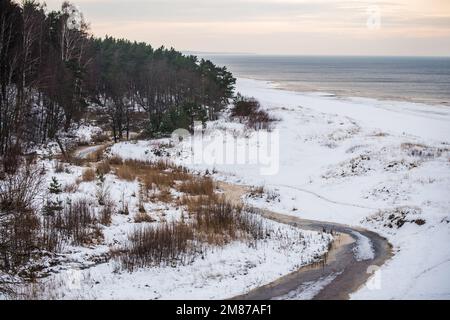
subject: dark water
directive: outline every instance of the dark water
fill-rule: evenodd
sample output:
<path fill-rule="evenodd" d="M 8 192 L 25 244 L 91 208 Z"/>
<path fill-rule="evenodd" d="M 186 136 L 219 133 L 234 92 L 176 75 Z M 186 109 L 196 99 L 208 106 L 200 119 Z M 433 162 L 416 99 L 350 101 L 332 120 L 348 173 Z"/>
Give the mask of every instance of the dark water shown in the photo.
<path fill-rule="evenodd" d="M 450 57 L 356 57 L 308 56 L 279 56 L 257 55 L 200 55 L 218 64 L 227 66 L 237 77 L 241 77 L 272 81 L 282 88 L 306 92 L 325 92 L 348 97 L 367 97 L 381 99 L 421 102 L 425 103 L 450 105 Z"/>

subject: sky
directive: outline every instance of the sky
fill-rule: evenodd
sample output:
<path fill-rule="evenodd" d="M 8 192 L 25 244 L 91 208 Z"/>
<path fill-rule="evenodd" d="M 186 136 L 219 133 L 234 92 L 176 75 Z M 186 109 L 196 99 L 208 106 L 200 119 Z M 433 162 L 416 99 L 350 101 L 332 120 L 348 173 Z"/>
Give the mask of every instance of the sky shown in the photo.
<path fill-rule="evenodd" d="M 277 54 L 300 55 L 389 55 L 412 56 L 450 56 L 450 0 L 371 0 L 367 1 L 355 0 L 295 0 L 73 0 L 72 2 L 82 11 L 85 18 L 90 24 L 90 32 L 99 37 L 107 35 L 139 41 L 145 41 L 156 47 L 163 45 L 185 51 L 206 52 Z M 46 0 L 48 10 L 60 8 L 62 0 Z"/>

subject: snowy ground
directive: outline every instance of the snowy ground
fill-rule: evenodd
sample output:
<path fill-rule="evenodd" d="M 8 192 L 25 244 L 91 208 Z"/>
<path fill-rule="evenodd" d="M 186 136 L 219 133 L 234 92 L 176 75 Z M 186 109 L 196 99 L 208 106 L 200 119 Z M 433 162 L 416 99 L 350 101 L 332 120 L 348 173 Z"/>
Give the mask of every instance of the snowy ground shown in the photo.
<path fill-rule="evenodd" d="M 279 121 L 273 134 L 279 134 L 279 143 L 274 150 L 280 150 L 274 158 L 279 167 L 274 175 L 262 175 L 261 165 L 253 162 L 251 154 L 246 164 L 230 164 L 225 161 L 213 161 L 223 157 L 222 151 L 212 148 L 203 149 L 208 161 L 194 161 L 192 154 L 192 142 L 188 139 L 172 148 L 165 149 L 164 143 L 143 141 L 115 145 L 111 152 L 127 158 L 151 159 L 156 157 L 154 150 L 164 149 L 163 155 L 196 169 L 217 172 L 214 177 L 231 182 L 264 186 L 272 195 L 268 198 L 248 198 L 249 203 L 283 213 L 295 215 L 303 218 L 343 223 L 371 229 L 387 237 L 394 246 L 395 256 L 376 273 L 380 284 L 376 289 L 364 287 L 351 296 L 355 299 L 375 299 L 450 298 L 450 146 L 450 109 L 444 107 L 398 102 L 379 101 L 368 99 L 340 99 L 318 94 L 307 95 L 273 88 L 269 83 L 240 78 L 237 89 L 243 94 L 256 97 Z M 224 155 L 253 144 L 254 133 L 245 130 L 243 125 L 222 120 L 208 124 L 207 137 L 231 134 L 234 146 L 223 145 Z M 370 243 L 360 238 L 360 247 L 365 255 L 370 254 Z M 206 145 L 218 145 L 213 140 Z"/>
<path fill-rule="evenodd" d="M 58 255 L 37 261 L 42 268 L 41 274 L 51 275 L 41 279 L 34 285 L 26 285 L 18 291 L 26 298 L 51 299 L 224 299 L 243 294 L 250 290 L 273 281 L 280 277 L 298 269 L 302 266 L 317 261 L 327 252 L 332 235 L 303 230 L 261 218 L 266 229 L 271 234 L 269 238 L 256 242 L 256 246 L 251 246 L 247 243 L 236 241 L 230 243 L 223 247 L 205 245 L 205 252 L 191 263 L 180 265 L 145 268 L 132 272 L 121 269 L 118 262 L 110 258 L 111 249 L 121 247 L 127 242 L 130 231 L 139 226 L 180 220 L 183 213 L 187 216 L 186 209 L 173 203 L 151 202 L 144 202 L 145 211 L 156 221 L 152 222 L 135 223 L 134 218 L 139 209 L 139 182 L 121 180 L 113 173 L 107 174 L 102 185 L 98 179 L 91 181 L 82 181 L 81 177 L 86 167 L 64 164 L 62 172 L 56 172 L 57 160 L 41 159 L 37 165 L 45 170 L 44 188 L 38 206 L 43 206 L 48 200 L 59 201 L 86 199 L 98 216 L 100 208 L 98 198 L 99 191 L 104 190 L 115 203 L 115 212 L 110 226 L 101 226 L 103 238 L 89 245 L 83 246 L 66 245 Z M 60 183 L 62 191 L 60 194 L 49 194 L 46 189 L 54 177 Z M 116 213 L 124 207 L 128 208 L 130 214 L 126 215 Z M 95 151 L 98 147 L 86 147 L 86 149 Z M 78 156 L 85 158 L 87 153 L 81 152 Z M 177 190 L 170 190 L 176 196 Z"/>

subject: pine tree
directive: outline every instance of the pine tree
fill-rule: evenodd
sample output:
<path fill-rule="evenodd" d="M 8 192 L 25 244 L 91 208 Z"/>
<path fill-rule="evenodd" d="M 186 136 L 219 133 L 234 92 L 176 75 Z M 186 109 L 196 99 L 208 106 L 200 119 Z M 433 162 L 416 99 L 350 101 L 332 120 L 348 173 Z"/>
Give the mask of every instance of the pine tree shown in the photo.
<path fill-rule="evenodd" d="M 49 192 L 53 194 L 58 194 L 62 193 L 62 189 L 61 185 L 58 181 L 56 177 L 52 177 L 52 182 L 50 183 Z"/>

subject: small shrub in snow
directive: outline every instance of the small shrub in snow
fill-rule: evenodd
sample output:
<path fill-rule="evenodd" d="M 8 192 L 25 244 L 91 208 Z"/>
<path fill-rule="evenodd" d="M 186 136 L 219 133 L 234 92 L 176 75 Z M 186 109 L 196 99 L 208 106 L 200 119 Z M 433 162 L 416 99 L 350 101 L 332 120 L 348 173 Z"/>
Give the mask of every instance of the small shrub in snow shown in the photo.
<path fill-rule="evenodd" d="M 79 185 L 76 183 L 69 183 L 71 184 L 66 184 L 64 188 L 63 189 L 64 193 L 73 193 L 77 192 Z"/>
<path fill-rule="evenodd" d="M 96 195 L 99 205 L 106 205 L 110 195 L 109 196 L 110 189 L 106 182 L 105 178 L 103 174 L 100 173 L 97 175 L 98 181 L 96 185 L 97 186 Z"/>
<path fill-rule="evenodd" d="M 82 181 L 87 182 L 91 182 L 95 180 L 96 176 L 94 169 L 90 168 L 86 168 L 88 169 L 83 170 L 82 175 Z"/>
<path fill-rule="evenodd" d="M 149 200 L 153 202 L 156 202 L 169 203 L 173 202 L 173 197 L 171 192 L 169 188 L 165 187 L 162 187 L 158 190 L 153 191 L 153 194 L 149 195 Z"/>
<path fill-rule="evenodd" d="M 92 142 L 96 144 L 101 144 L 110 140 L 110 138 L 107 134 L 101 133 L 95 134 L 97 135 L 92 136 Z"/>
<path fill-rule="evenodd" d="M 57 161 L 55 165 L 55 173 L 61 173 L 65 172 L 65 166 L 63 162 Z"/>
<path fill-rule="evenodd" d="M 105 175 L 111 172 L 111 168 L 109 160 L 104 160 L 96 165 L 96 171 L 97 175 L 102 174 L 100 175 Z"/>
<path fill-rule="evenodd" d="M 276 121 L 276 119 L 272 118 L 266 111 L 261 109 L 260 103 L 254 98 L 249 98 L 238 94 L 234 101 L 233 106 L 231 110 L 231 117 L 239 120 L 240 123 L 245 123 L 247 128 L 255 130 L 270 130 L 272 127 L 272 123 Z"/>
<path fill-rule="evenodd" d="M 273 190 L 267 190 L 264 186 L 261 186 L 257 187 L 252 187 L 250 191 L 247 195 L 247 197 L 255 199 L 261 199 L 265 198 L 266 202 L 269 202 L 280 201 L 280 194 L 277 192 Z"/>
<path fill-rule="evenodd" d="M 0 180 L 0 210 L 7 211 L 12 209 L 19 210 L 33 207 L 37 196 L 40 192 L 43 179 L 40 168 L 35 166 L 26 166 L 20 168 L 13 174 L 6 173 L 2 180 Z"/>
<path fill-rule="evenodd" d="M 192 227 L 187 224 L 176 222 L 166 223 L 155 226 L 136 227 L 129 236 L 129 242 L 125 247 L 113 252 L 113 256 L 120 264 L 122 268 L 132 271 L 138 268 L 153 266 L 172 265 L 179 263 L 184 264 L 190 262 L 196 253 L 194 243 L 194 233 Z"/>
<path fill-rule="evenodd" d="M 150 223 L 157 221 L 148 214 L 149 213 L 143 212 L 138 212 L 134 217 L 134 222 L 137 223 L 145 223 L 143 222 Z"/>
<path fill-rule="evenodd" d="M 62 208 L 52 213 L 45 216 L 45 224 L 48 230 L 57 230 L 64 238 L 68 240 L 74 245 L 83 245 L 97 243 L 101 240 L 103 236 L 97 224 L 97 218 L 91 205 L 87 199 L 80 199 L 72 203 L 70 200 L 63 204 Z"/>
<path fill-rule="evenodd" d="M 108 159 L 108 160 L 111 165 L 122 165 L 123 163 L 123 159 L 120 157 L 116 155 L 113 156 Z"/>
<path fill-rule="evenodd" d="M 399 229 L 403 227 L 406 223 L 414 223 L 419 226 L 425 225 L 426 221 L 420 217 L 422 213 L 421 209 L 417 207 L 412 207 L 404 206 L 388 210 L 384 210 L 380 211 L 373 215 L 367 218 L 362 221 L 364 223 L 369 223 L 379 227 L 390 229 Z"/>
<path fill-rule="evenodd" d="M 264 186 L 261 186 L 257 187 L 252 187 L 249 194 L 248 193 L 248 197 L 253 198 L 262 198 L 265 192 L 265 190 Z"/>
<path fill-rule="evenodd" d="M 49 187 L 49 192 L 53 194 L 58 194 L 62 193 L 62 187 L 61 185 L 58 181 L 56 177 L 52 177 L 52 180 Z"/>
<path fill-rule="evenodd" d="M 450 148 L 439 148 L 427 146 L 422 144 L 414 143 L 403 143 L 400 148 L 406 152 L 408 156 L 424 159 L 431 159 L 439 157 L 444 153 L 446 153 L 450 152 Z"/>
<path fill-rule="evenodd" d="M 102 225 L 107 226 L 109 226 L 110 225 L 112 221 L 112 217 L 114 210 L 114 203 L 111 201 L 107 201 L 104 206 L 100 209 L 99 214 L 99 221 Z"/>

